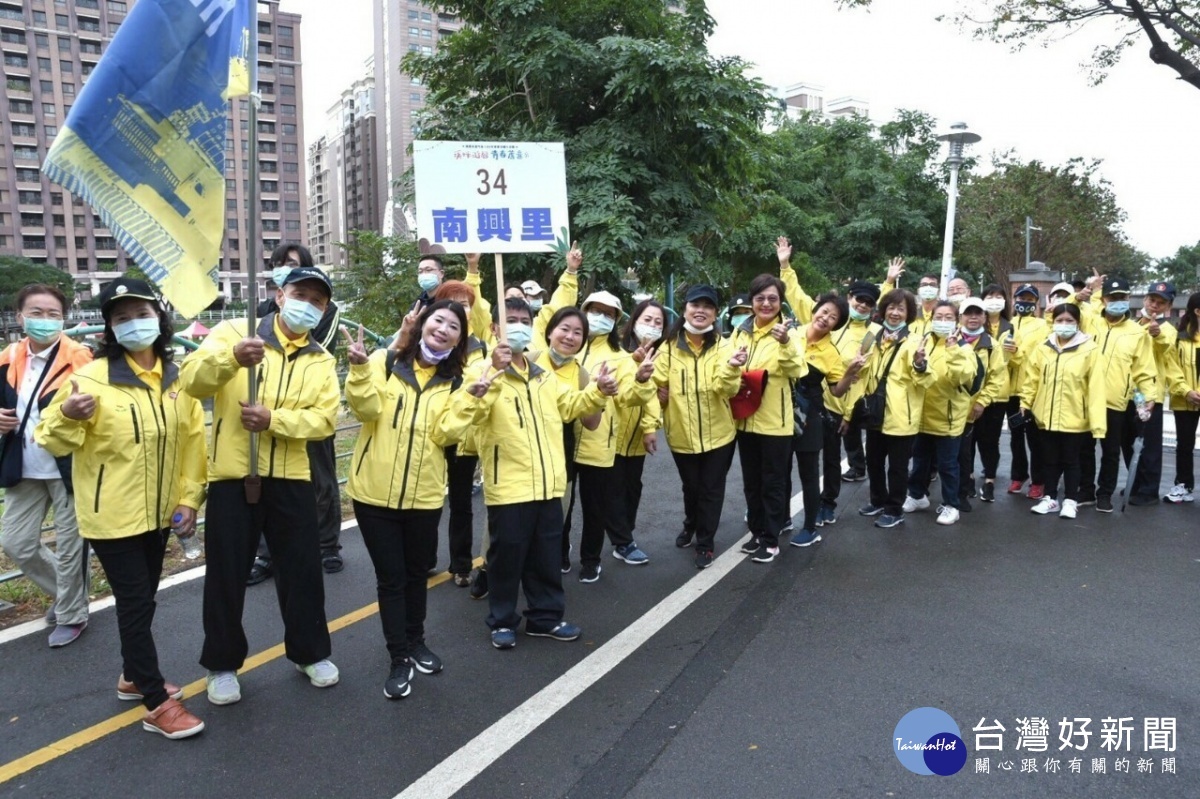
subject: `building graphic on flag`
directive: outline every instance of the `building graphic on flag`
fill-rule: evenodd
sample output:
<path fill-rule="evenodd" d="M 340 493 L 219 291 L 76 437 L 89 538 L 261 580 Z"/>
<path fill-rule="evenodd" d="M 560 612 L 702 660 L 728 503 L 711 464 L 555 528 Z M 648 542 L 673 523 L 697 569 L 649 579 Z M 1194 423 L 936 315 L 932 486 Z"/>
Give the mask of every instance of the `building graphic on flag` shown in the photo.
<path fill-rule="evenodd" d="M 253 0 L 141 0 L 118 32 L 79 97 L 48 154 L 43 168 L 48 177 L 91 204 L 117 239 L 183 315 L 195 316 L 217 297 L 217 269 L 224 230 L 224 155 L 228 98 L 248 94 L 254 78 L 252 55 Z"/>

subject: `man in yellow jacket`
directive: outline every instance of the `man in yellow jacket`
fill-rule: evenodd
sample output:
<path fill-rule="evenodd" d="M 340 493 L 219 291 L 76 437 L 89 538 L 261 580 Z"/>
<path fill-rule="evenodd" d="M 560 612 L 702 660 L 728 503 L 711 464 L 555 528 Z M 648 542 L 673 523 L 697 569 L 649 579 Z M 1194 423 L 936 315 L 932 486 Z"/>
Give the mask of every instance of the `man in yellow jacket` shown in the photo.
<path fill-rule="evenodd" d="M 1143 300 L 1143 308 L 1136 322 L 1149 334 L 1156 373 L 1156 393 L 1148 398 L 1153 400 L 1154 405 L 1143 427 L 1143 450 L 1139 460 L 1131 493 L 1127 500 L 1130 505 L 1150 505 L 1159 503 L 1159 484 L 1161 479 L 1163 446 L 1163 404 L 1169 401 L 1169 388 L 1183 382 L 1179 358 L 1177 329 L 1167 321 L 1177 292 L 1170 282 L 1156 282 L 1151 285 Z M 1127 435 L 1123 446 L 1131 456 L 1132 436 Z"/>
<path fill-rule="evenodd" d="M 593 382 L 583 389 L 572 389 L 524 356 L 532 338 L 532 315 L 524 299 L 507 298 L 503 310 L 507 341 L 496 344 L 488 365 L 479 364 L 463 382 L 469 387 L 452 398 L 449 413 L 457 417 L 468 415 L 476 430 L 478 451 L 484 467 L 484 492 L 490 539 L 487 556 L 489 614 L 486 620 L 495 649 L 513 649 L 521 616 L 517 611 L 519 590 L 523 589 L 529 607 L 524 611 L 527 635 L 571 642 L 581 635 L 580 627 L 564 620 L 565 602 L 560 572 L 563 517 L 561 499 L 566 491 L 566 466 L 562 432 L 563 423 L 600 411 L 617 391 L 617 381 L 602 367 L 592 376 Z"/>
<path fill-rule="evenodd" d="M 315 496 L 305 444 L 332 436 L 340 400 L 334 357 L 307 335 L 319 321 L 333 292 L 327 275 L 318 267 L 297 267 L 285 277 L 276 297 L 281 311 L 265 316 L 251 336 L 245 320 L 224 321 L 181 365 L 182 389 L 200 399 L 213 398 L 213 419 L 208 472 L 210 482 L 206 512 L 206 573 L 203 616 L 205 639 L 200 663 L 208 669 L 207 696 L 213 704 L 230 704 L 242 698 L 236 673 L 242 666 L 248 650 L 242 619 L 247 576 L 260 534 L 264 534 L 274 559 L 277 591 L 285 625 L 285 653 L 317 688 L 337 683 L 337 669 L 328 659 L 332 647 L 326 623 Z M 246 477 L 250 474 L 249 433 L 258 435 L 257 472 L 261 477 L 261 498 L 254 504 L 247 499 Z M 249 405 L 246 369 L 257 369 L 258 393 L 255 404 Z"/>
<path fill-rule="evenodd" d="M 1155 362 L 1148 331 L 1128 316 L 1130 285 L 1123 277 L 1105 278 L 1102 289 L 1103 313 L 1093 324 L 1093 334 L 1101 349 L 1096 368 L 1101 370 L 1105 382 L 1108 413 L 1105 438 L 1101 440 L 1101 463 L 1097 478 L 1094 447 L 1086 444 L 1081 451 L 1081 482 L 1079 506 L 1094 504 L 1098 512 L 1113 512 L 1112 495 L 1116 489 L 1123 446 L 1131 448 L 1135 434 L 1142 424 L 1138 419 L 1134 405 L 1135 393 L 1141 392 L 1152 411 L 1158 393 Z M 1086 332 L 1088 315 L 1083 314 L 1083 325 Z"/>

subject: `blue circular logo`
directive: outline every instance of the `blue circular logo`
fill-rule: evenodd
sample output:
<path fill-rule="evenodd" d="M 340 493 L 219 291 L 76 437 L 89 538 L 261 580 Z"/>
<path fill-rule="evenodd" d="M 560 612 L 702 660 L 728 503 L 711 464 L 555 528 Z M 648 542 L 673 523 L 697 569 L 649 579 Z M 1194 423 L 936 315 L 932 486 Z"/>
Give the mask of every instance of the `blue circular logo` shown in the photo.
<path fill-rule="evenodd" d="M 956 773 L 962 769 L 967 759 L 967 751 L 957 724 L 951 716 L 940 709 L 929 707 L 922 707 L 909 712 L 897 724 L 893 735 L 892 746 L 897 758 L 907 769 L 916 774 L 948 776 Z"/>

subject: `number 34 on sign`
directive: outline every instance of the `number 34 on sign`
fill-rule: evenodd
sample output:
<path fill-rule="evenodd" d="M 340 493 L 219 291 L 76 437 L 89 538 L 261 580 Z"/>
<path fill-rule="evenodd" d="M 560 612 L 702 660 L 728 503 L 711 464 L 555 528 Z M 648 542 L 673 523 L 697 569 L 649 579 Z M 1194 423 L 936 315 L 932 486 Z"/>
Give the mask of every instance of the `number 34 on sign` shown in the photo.
<path fill-rule="evenodd" d="M 515 253 L 564 251 L 570 241 L 563 143 L 526 142 L 520 143 L 415 141 L 413 146 L 416 189 L 417 235 L 428 250 L 452 253 Z"/>

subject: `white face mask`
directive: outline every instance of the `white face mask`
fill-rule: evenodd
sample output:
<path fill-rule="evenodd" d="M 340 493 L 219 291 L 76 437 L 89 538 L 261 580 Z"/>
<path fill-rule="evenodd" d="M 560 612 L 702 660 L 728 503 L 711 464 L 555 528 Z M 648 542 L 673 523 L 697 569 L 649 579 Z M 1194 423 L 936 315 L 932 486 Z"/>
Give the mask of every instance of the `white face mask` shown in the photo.
<path fill-rule="evenodd" d="M 594 336 L 605 335 L 612 331 L 615 322 L 605 314 L 597 313 L 587 313 L 587 319 L 590 333 Z"/>
<path fill-rule="evenodd" d="M 918 289 L 918 295 L 921 300 L 927 302 L 931 301 L 937 298 L 938 292 L 938 287 L 934 286 L 920 286 Z"/>
<path fill-rule="evenodd" d="M 704 328 L 697 328 L 690 323 L 685 321 L 684 327 L 687 332 L 696 335 L 703 335 L 713 330 L 713 325 L 711 324 Z"/>
<path fill-rule="evenodd" d="M 945 338 L 951 335 L 954 331 L 956 327 L 956 323 L 952 321 L 935 320 L 931 324 L 931 328 L 933 332 L 940 337 Z"/>
<path fill-rule="evenodd" d="M 989 314 L 997 314 L 1002 312 L 1005 307 L 1005 300 L 1001 298 L 989 298 L 982 301 L 985 311 Z"/>
<path fill-rule="evenodd" d="M 543 300 L 540 298 L 528 298 L 527 302 L 531 310 L 535 314 L 540 311 L 543 306 Z"/>
<path fill-rule="evenodd" d="M 1076 335 L 1078 328 L 1075 323 L 1054 323 L 1053 330 L 1055 335 L 1064 340 L 1068 340 L 1072 338 Z"/>
<path fill-rule="evenodd" d="M 655 341 L 662 335 L 662 329 L 651 325 L 636 324 L 634 330 L 637 340 L 643 343 Z"/>
<path fill-rule="evenodd" d="M 956 308 L 960 306 L 968 297 L 967 295 L 952 295 L 947 298 L 950 303 Z"/>

